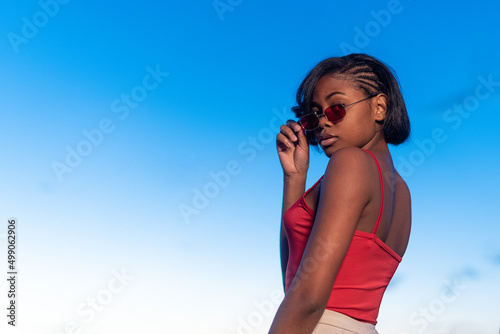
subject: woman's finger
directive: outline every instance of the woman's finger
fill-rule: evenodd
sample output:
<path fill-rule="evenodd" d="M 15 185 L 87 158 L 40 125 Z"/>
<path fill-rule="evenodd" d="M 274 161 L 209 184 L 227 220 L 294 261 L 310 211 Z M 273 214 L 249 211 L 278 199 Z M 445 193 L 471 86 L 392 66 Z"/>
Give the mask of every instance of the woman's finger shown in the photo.
<path fill-rule="evenodd" d="M 291 129 L 290 126 L 286 125 L 282 125 L 280 128 L 280 132 L 290 140 L 290 141 L 295 142 L 298 140 L 298 139 L 294 131 L 294 130 Z"/>

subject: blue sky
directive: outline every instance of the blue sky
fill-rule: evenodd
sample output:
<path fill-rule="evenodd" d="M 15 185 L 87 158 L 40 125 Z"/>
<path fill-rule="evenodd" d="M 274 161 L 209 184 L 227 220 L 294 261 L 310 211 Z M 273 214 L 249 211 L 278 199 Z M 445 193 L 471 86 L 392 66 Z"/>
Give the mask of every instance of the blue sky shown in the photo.
<path fill-rule="evenodd" d="M 490 333 L 499 331 L 497 278 L 500 270 L 498 191 L 500 184 L 496 171 L 499 164 L 497 129 L 499 123 L 500 79 L 497 13 L 500 5 L 490 2 L 373 1 L 369 3 L 322 1 L 262 2 L 235 0 L 180 2 L 41 1 L 3 2 L 0 14 L 0 79 L 1 201 L 0 248 L 6 250 L 7 219 L 17 217 L 19 238 L 19 333 L 58 333 L 77 329 L 91 333 L 119 332 L 180 333 L 266 333 L 282 295 L 278 242 L 282 192 L 282 173 L 274 142 L 279 126 L 291 117 L 296 87 L 311 68 L 322 59 L 352 51 L 368 53 L 388 63 L 398 74 L 412 124 L 411 139 L 405 144 L 390 148 L 396 165 L 412 190 L 413 228 L 409 248 L 385 296 L 379 318 L 380 333 Z M 312 150 L 307 184 L 308 188 L 324 173 L 328 158 Z M 0 289 L 7 292 L 5 280 Z M 13 331 L 4 321 L 1 326 Z"/>

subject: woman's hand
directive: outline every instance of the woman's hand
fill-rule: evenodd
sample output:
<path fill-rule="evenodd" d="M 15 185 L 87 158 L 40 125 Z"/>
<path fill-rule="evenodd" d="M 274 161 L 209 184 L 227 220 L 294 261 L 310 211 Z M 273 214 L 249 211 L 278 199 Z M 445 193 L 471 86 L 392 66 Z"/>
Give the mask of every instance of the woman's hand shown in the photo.
<path fill-rule="evenodd" d="M 305 175 L 307 173 L 309 162 L 309 146 L 306 138 L 305 133 L 300 124 L 292 120 L 288 120 L 285 125 L 280 126 L 280 132 L 277 136 L 276 142 L 277 144 L 277 149 L 279 157 L 285 176 Z"/>

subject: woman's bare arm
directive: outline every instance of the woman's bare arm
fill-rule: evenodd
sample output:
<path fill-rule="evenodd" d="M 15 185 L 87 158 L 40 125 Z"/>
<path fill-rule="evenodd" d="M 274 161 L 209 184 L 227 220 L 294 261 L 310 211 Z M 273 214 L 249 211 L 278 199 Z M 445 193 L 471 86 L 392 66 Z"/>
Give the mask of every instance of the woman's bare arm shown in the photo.
<path fill-rule="evenodd" d="M 285 286 L 285 277 L 288 260 L 289 251 L 288 247 L 288 243 L 285 232 L 283 222 L 283 216 L 288 209 L 303 195 L 305 191 L 306 175 L 284 176 L 284 185 L 281 226 L 280 231 L 280 251 L 282 274 L 283 286 Z"/>
<path fill-rule="evenodd" d="M 279 308 L 270 330 L 271 334 L 298 334 L 311 333 L 325 309 L 337 274 L 349 247 L 363 210 L 376 192 L 377 179 L 369 169 L 371 157 L 365 152 L 357 148 L 345 148 L 334 153 L 330 160 L 322 182 L 319 201 L 313 226 L 300 265 L 293 281 L 282 303 Z"/>
<path fill-rule="evenodd" d="M 276 138 L 277 149 L 284 174 L 284 189 L 282 211 L 281 218 L 285 213 L 304 193 L 305 183 L 309 162 L 309 148 L 306 136 L 304 131 L 298 123 L 292 120 L 288 120 L 285 125 L 280 126 L 280 132 Z M 288 260 L 288 243 L 283 225 L 283 219 L 281 219 L 280 234 L 280 253 L 283 284 L 285 284 L 286 267 Z"/>

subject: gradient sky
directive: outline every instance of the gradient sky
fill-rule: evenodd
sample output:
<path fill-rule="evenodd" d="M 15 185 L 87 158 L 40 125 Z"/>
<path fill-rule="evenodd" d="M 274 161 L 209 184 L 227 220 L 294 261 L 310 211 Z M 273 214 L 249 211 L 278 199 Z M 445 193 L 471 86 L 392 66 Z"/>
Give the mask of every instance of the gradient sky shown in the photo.
<path fill-rule="evenodd" d="M 274 140 L 280 125 L 290 118 L 296 89 L 309 70 L 322 59 L 357 51 L 370 54 L 389 64 L 398 74 L 413 128 L 409 142 L 391 149 L 396 166 L 407 182 L 412 193 L 413 227 L 409 248 L 384 298 L 377 325 L 380 333 L 499 333 L 500 317 L 498 278 L 500 274 L 498 144 L 500 89 L 498 2 L 402 0 L 359 2 L 316 1 L 260 2 L 246 0 L 145 2 L 43 1 L 2 2 L 0 14 L 0 111 L 1 197 L 0 250 L 6 254 L 7 219 L 18 219 L 18 327 L 14 329 L 3 320 L 0 327 L 10 333 L 140 333 L 266 333 L 282 297 L 278 244 L 283 180 Z M 312 149 L 307 188 L 323 175 L 328 159 Z M 7 281 L 0 280 L 0 304 L 7 305 Z"/>

